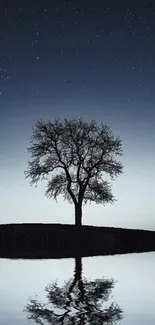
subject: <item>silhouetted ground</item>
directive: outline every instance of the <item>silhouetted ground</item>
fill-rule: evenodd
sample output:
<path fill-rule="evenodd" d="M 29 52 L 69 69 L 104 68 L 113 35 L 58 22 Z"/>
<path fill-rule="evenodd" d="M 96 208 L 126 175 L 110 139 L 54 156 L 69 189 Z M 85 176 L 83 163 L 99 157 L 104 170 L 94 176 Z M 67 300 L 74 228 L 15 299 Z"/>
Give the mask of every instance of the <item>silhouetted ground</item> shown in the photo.
<path fill-rule="evenodd" d="M 140 252 L 155 251 L 155 231 L 136 230 L 120 228 L 103 227 L 83 226 L 79 228 L 73 225 L 55 224 L 7 224 L 5 225 L 0 225 L 0 257 L 7 258 L 57 258 L 81 256 L 107 255 L 128 253 L 135 252 Z"/>

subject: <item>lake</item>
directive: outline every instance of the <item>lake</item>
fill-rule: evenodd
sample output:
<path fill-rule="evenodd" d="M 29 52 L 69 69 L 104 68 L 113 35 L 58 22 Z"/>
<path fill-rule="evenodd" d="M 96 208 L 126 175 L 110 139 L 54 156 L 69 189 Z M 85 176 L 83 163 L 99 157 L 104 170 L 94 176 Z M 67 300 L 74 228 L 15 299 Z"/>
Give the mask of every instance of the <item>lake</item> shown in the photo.
<path fill-rule="evenodd" d="M 155 321 L 155 288 L 154 284 L 155 274 L 155 252 L 147 253 L 91 257 L 62 259 L 38 260 L 22 260 L 0 259 L 0 325 L 29 325 L 31 317 L 31 324 L 47 324 L 104 324 L 141 325 L 146 324 L 154 325 Z"/>

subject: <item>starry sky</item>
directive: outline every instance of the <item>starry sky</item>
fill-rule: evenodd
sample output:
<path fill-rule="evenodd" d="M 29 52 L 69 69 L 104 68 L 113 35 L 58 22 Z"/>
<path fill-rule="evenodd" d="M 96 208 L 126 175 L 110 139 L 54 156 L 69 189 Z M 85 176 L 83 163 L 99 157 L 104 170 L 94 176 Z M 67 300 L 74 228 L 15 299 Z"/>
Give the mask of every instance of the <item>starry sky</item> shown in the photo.
<path fill-rule="evenodd" d="M 0 189 L 1 223 L 34 222 L 74 223 L 74 207 L 59 199 L 57 204 L 44 196 L 45 185 L 42 181 L 37 188 L 30 186 L 24 175 L 24 171 L 27 166 L 28 155 L 26 149 L 29 145 L 32 128 L 38 119 L 42 118 L 45 120 L 58 118 L 83 117 L 87 120 L 93 119 L 99 122 L 105 122 L 110 126 L 114 134 L 122 138 L 124 155 L 122 159 L 124 166 L 124 173 L 113 184 L 113 192 L 118 200 L 114 205 L 102 206 L 94 204 L 84 207 L 83 216 L 83 224 L 101 225 L 121 227 L 155 229 L 154 200 L 155 169 L 154 165 L 155 157 L 155 94 L 154 90 L 155 80 L 155 2 L 151 0 L 112 0 L 102 0 L 34 1 L 2 1 L 0 3 L 0 180 Z"/>

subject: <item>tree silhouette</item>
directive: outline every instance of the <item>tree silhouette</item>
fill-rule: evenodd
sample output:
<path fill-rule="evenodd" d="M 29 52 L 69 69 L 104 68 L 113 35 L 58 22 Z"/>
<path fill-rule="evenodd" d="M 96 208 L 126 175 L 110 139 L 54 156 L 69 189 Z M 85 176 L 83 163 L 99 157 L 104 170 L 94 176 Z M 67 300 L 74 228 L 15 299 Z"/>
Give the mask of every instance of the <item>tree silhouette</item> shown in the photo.
<path fill-rule="evenodd" d="M 37 184 L 40 179 L 44 179 L 48 180 L 47 189 L 45 193 L 48 198 L 52 198 L 56 200 L 58 195 L 62 195 L 70 203 L 74 203 L 75 209 L 75 225 L 82 226 L 82 208 L 83 204 L 94 202 L 98 204 L 113 203 L 115 200 L 111 190 L 111 186 L 108 181 L 103 179 L 103 173 L 106 173 L 113 179 L 122 173 L 123 165 L 115 160 L 115 156 L 122 155 L 122 144 L 120 139 L 114 137 L 109 127 L 102 123 L 99 125 L 94 121 L 86 122 L 81 119 L 64 119 L 62 122 L 58 119 L 53 122 L 45 122 L 41 120 L 37 121 L 30 142 L 30 146 L 27 150 L 31 154 L 31 158 L 28 162 L 28 167 L 25 173 L 26 178 L 31 178 L 30 185 Z M 53 176 L 49 178 L 51 172 Z"/>
<path fill-rule="evenodd" d="M 47 294 L 48 303 L 41 303 L 37 301 L 37 298 L 34 299 L 30 298 L 29 302 L 24 310 L 28 313 L 28 319 L 38 324 L 55 324 L 70 325 L 74 324 L 81 325 L 103 325 L 113 324 L 123 318 L 123 312 L 117 304 L 113 303 L 103 309 L 103 304 L 108 301 L 115 282 L 113 279 L 97 279 L 93 281 L 88 281 L 84 278 L 82 280 L 82 264 L 81 257 L 77 257 L 75 260 L 75 271 L 73 280 L 69 280 L 61 287 L 59 287 L 56 281 L 46 287 L 45 290 Z"/>

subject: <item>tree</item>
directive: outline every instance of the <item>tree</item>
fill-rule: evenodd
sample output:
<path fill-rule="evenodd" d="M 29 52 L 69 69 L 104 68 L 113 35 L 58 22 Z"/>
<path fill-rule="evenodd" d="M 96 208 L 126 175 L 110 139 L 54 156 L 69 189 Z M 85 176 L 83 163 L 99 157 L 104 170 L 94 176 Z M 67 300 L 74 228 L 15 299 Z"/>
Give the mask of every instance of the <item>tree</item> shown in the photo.
<path fill-rule="evenodd" d="M 37 120 L 30 142 L 30 147 L 26 150 L 31 154 L 31 158 L 28 162 L 28 167 L 25 173 L 25 177 L 31 179 L 30 184 L 37 184 L 39 180 L 44 179 L 48 180 L 47 189 L 45 193 L 48 198 L 52 198 L 56 200 L 58 195 L 62 195 L 70 203 L 74 203 L 75 209 L 75 226 L 82 226 L 82 208 L 83 204 L 94 202 L 98 204 L 112 203 L 116 201 L 111 190 L 111 186 L 107 180 L 103 179 L 103 173 L 108 174 L 112 180 L 122 173 L 123 167 L 122 163 L 116 161 L 115 157 L 122 154 L 122 144 L 120 138 L 115 138 L 112 133 L 109 126 L 102 123 L 98 125 L 95 121 L 87 122 L 81 118 L 77 119 L 65 119 L 61 121 L 55 118 L 54 122 L 49 121 Z M 52 177 L 50 178 L 51 173 Z"/>
<path fill-rule="evenodd" d="M 106 325 L 115 323 L 123 318 L 123 311 L 116 303 L 112 302 L 109 306 L 105 305 L 105 308 L 103 303 L 107 303 L 111 295 L 112 290 L 114 287 L 115 283 L 114 279 L 97 279 L 90 281 L 82 277 L 82 261 L 81 257 L 76 257 L 75 262 L 75 267 L 74 278 L 66 281 L 62 287 L 58 287 L 57 281 L 49 284 L 45 289 L 48 302 L 46 303 L 42 303 L 38 302 L 37 298 L 30 298 L 28 303 L 24 311 L 28 313 L 28 319 L 38 324 L 61 324 L 68 325 L 72 324 L 95 325 Z"/>

